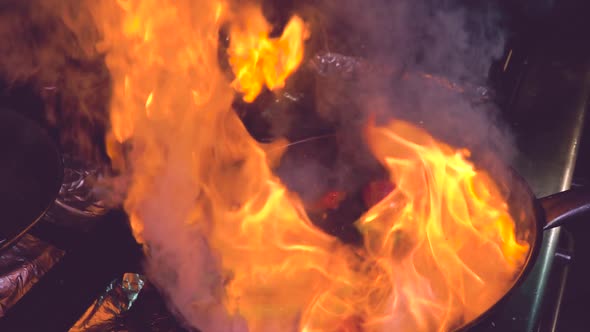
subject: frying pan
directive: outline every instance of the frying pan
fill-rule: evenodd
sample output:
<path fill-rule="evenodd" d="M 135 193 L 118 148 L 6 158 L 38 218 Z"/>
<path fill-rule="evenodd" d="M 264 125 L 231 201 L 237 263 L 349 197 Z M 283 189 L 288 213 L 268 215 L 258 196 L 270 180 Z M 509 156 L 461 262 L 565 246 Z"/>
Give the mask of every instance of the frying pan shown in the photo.
<path fill-rule="evenodd" d="M 524 265 L 510 289 L 492 307 L 471 322 L 467 322 L 457 331 L 465 331 L 472 327 L 486 317 L 504 302 L 514 290 L 524 281 L 534 265 L 542 244 L 543 231 L 577 221 L 586 217 L 590 217 L 590 188 L 580 188 L 572 189 L 541 198 L 536 198 L 526 181 L 512 170 L 504 171 L 504 178 L 510 186 L 510 192 L 508 200 L 512 215 L 515 220 L 517 237 L 530 243 L 530 249 Z"/>
<path fill-rule="evenodd" d="M 486 317 L 505 301 L 513 291 L 524 281 L 534 265 L 542 244 L 543 231 L 569 223 L 577 221 L 587 215 L 590 219 L 590 188 L 577 188 L 555 194 L 542 198 L 536 198 L 527 183 L 520 175 L 500 161 L 497 157 L 488 154 L 472 160 L 477 168 L 486 170 L 499 184 L 506 196 L 510 212 L 515 222 L 516 238 L 529 244 L 530 248 L 523 267 L 515 277 L 512 286 L 494 305 L 475 319 L 458 326 L 457 330 L 464 331 L 472 327 Z M 323 136 L 316 139 L 308 139 L 293 143 L 286 152 L 281 162 L 278 173 L 290 174 L 301 165 L 297 161 L 304 159 L 320 160 L 322 158 L 313 154 L 325 154 L 325 151 L 316 152 L 319 140 L 325 141 L 335 138 Z M 330 211 L 335 218 L 330 218 L 330 213 L 326 213 L 329 217 L 317 223 L 312 214 L 308 214 L 317 226 L 345 241 L 350 237 L 350 233 L 357 230 L 353 224 L 356 219 L 363 211 L 357 211 L 357 215 L 349 218 L 351 202 L 343 202 L 338 209 L 343 211 Z M 305 187 L 305 182 L 297 183 L 300 177 L 290 178 L 284 177 L 283 182 L 292 190 L 296 191 L 300 188 Z M 358 197 L 354 192 L 348 192 L 349 196 Z M 333 167 L 338 168 L 338 165 L 329 165 Z M 333 146 L 339 145 L 334 142 Z"/>
<path fill-rule="evenodd" d="M 63 165 L 61 155 L 52 138 L 39 126 L 33 121 L 11 110 L 0 109 L 0 212 L 1 216 L 0 225 L 0 252 L 10 246 L 31 229 L 36 223 L 40 221 L 52 205 L 58 195 L 63 179 Z"/>

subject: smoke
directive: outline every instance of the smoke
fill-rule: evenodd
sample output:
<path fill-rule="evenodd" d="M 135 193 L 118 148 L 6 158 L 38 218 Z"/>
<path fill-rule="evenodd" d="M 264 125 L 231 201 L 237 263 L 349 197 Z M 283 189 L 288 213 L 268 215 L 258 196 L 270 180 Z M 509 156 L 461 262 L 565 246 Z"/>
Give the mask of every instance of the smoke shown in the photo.
<path fill-rule="evenodd" d="M 492 150 L 504 160 L 510 160 L 514 153 L 511 135 L 497 118 L 497 109 L 490 103 L 476 104 L 464 95 L 419 77 L 416 73 L 427 73 L 441 76 L 465 86 L 485 86 L 487 73 L 493 60 L 500 56 L 504 46 L 504 34 L 501 14 L 492 1 L 424 0 L 348 0 L 341 2 L 322 0 L 309 0 L 297 2 L 265 1 L 266 7 L 285 20 L 285 11 L 301 13 L 310 23 L 313 31 L 307 52 L 308 56 L 330 52 L 361 58 L 377 67 L 351 79 L 343 78 L 337 73 L 317 84 L 315 111 L 336 127 L 361 128 L 369 114 L 385 119 L 395 116 L 421 125 L 434 135 L 454 145 L 467 147 L 473 150 Z M 48 124 L 60 129 L 63 150 L 93 160 L 104 158 L 104 135 L 108 120 L 111 78 L 104 64 L 104 55 L 96 49 L 100 36 L 85 1 L 37 1 L 4 1 L 0 9 L 0 35 L 4 41 L 0 47 L 0 75 L 11 84 L 31 83 L 41 93 L 46 87 L 57 88 L 59 112 L 53 112 L 54 100 L 49 100 L 46 109 Z M 287 127 L 294 131 L 301 130 L 302 123 L 295 124 L 291 117 L 282 117 L 273 124 L 274 131 L 284 133 Z M 361 138 L 352 136 L 343 139 L 348 145 Z M 343 164 L 338 165 L 349 172 L 353 168 Z M 335 175 L 344 182 L 351 177 Z M 306 118 L 304 125 L 315 122 Z M 405 72 L 414 76 L 402 78 Z M 353 134 L 359 130 L 346 130 Z M 355 163 L 346 158 L 346 163 Z"/>
<path fill-rule="evenodd" d="M 488 89 L 488 73 L 493 62 L 501 56 L 504 49 L 506 31 L 504 31 L 502 14 L 494 1 L 422 0 L 371 0 L 367 1 L 353 0 L 338 2 L 318 0 L 302 6 L 302 11 L 307 12 L 311 21 L 316 23 L 315 31 L 321 40 L 312 52 L 316 54 L 330 52 L 356 57 L 366 62 L 368 66 L 356 65 L 362 71 L 350 80 L 338 75 L 327 75 L 319 85 L 320 111 L 329 116 L 330 121 L 346 124 L 364 122 L 368 115 L 377 115 L 383 120 L 392 116 L 420 124 L 437 137 L 451 144 L 476 150 L 491 150 L 505 161 L 509 161 L 514 154 L 511 134 L 499 119 L 497 106 L 488 101 L 481 102 L 473 98 L 478 94 L 477 89 Z M 467 93 L 460 93 L 432 79 L 425 78 L 423 74 L 433 75 L 455 83 Z"/>
<path fill-rule="evenodd" d="M 79 158 L 95 162 L 104 160 L 101 150 L 105 126 L 108 120 L 108 100 L 110 96 L 110 78 L 101 55 L 95 51 L 94 44 L 98 39 L 96 29 L 78 1 L 10 1 L 3 1 L 0 7 L 0 36 L 3 41 L 0 47 L 0 77 L 10 87 L 25 85 L 32 89 L 33 94 L 45 99 L 46 127 L 59 129 L 62 150 Z"/>
<path fill-rule="evenodd" d="M 302 5 L 301 10 L 307 13 L 316 26 L 315 31 L 324 42 L 319 45 L 333 52 L 368 57 L 374 60 L 380 60 L 413 69 L 419 69 L 457 78 L 483 80 L 486 75 L 492 60 L 500 55 L 504 47 L 505 32 L 502 28 L 502 16 L 494 1 L 430 0 L 398 0 L 394 1 L 380 0 L 349 0 L 340 3 L 322 0 L 316 0 Z"/>
<path fill-rule="evenodd" d="M 197 327 L 202 331 L 248 332 L 245 323 L 238 317 L 230 317 L 222 304 L 224 283 L 219 258 L 211 249 L 202 229 L 179 224 L 194 208 L 194 199 L 170 199 L 179 195 L 195 195 L 196 187 L 186 180 L 191 177 L 182 160 L 178 162 L 170 161 L 160 175 L 161 179 L 152 190 L 150 197 L 141 208 L 142 218 L 145 225 L 144 236 L 147 242 L 148 254 L 149 258 L 146 262 L 147 274 L 169 300 L 171 310 L 185 319 L 193 327 Z M 165 204 L 164 209 L 159 203 Z"/>
<path fill-rule="evenodd" d="M 353 194 L 362 191 L 368 182 L 383 177 L 385 172 L 367 150 L 363 131 L 370 117 L 383 124 L 394 118 L 408 121 L 424 128 L 435 137 L 453 146 L 471 150 L 475 158 L 491 155 L 497 160 L 508 164 L 516 153 L 511 132 L 501 119 L 499 110 L 490 97 L 494 93 L 488 85 L 488 73 L 493 62 L 501 56 L 505 45 L 505 34 L 502 14 L 493 1 L 428 0 L 348 0 L 344 1 L 310 0 L 282 10 L 300 14 L 311 24 L 313 36 L 307 47 L 307 62 L 293 78 L 287 88 L 294 95 L 310 95 L 286 107 L 269 106 L 276 115 L 269 122 L 273 129 L 295 142 L 304 141 L 308 137 L 335 136 L 294 145 L 288 149 L 276 171 L 289 188 L 309 202 L 314 202 L 329 191 L 338 190 Z M 353 221 L 363 210 L 346 213 Z M 283 97 L 283 105 L 290 101 Z M 285 17 L 274 12 L 273 16 Z"/>

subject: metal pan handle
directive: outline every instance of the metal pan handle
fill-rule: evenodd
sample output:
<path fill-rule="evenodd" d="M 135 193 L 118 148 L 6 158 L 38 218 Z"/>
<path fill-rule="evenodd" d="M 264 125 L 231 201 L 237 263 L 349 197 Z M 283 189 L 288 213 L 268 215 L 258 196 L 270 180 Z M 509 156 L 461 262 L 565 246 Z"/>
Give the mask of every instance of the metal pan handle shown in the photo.
<path fill-rule="evenodd" d="M 545 230 L 561 226 L 575 220 L 585 215 L 590 215 L 590 188 L 586 187 L 581 187 L 554 194 L 540 199 L 540 202 L 545 212 L 546 218 Z"/>

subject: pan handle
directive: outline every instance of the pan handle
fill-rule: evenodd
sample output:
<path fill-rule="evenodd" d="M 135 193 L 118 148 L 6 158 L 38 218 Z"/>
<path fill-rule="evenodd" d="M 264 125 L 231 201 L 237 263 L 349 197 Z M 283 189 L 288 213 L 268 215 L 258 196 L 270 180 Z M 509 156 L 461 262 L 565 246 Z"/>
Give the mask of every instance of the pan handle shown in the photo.
<path fill-rule="evenodd" d="M 590 212 L 590 188 L 586 187 L 581 187 L 565 191 L 541 198 L 540 202 L 545 212 L 546 218 L 546 223 L 543 229 L 545 230 L 561 226 L 570 222 Z"/>

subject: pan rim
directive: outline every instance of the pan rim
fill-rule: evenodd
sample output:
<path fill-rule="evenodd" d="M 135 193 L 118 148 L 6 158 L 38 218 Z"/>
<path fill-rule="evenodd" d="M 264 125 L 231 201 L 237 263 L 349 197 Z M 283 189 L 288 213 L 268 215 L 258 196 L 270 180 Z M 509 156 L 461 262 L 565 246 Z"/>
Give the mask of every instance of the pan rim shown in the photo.
<path fill-rule="evenodd" d="M 56 158 L 55 158 L 57 174 L 55 174 L 57 177 L 55 181 L 56 185 L 55 188 L 46 189 L 53 198 L 38 215 L 38 216 L 19 232 L 14 235 L 8 237 L 5 241 L 0 244 L 0 253 L 12 246 L 22 238 L 26 234 L 38 223 L 44 218 L 47 213 L 55 204 L 55 200 L 58 196 L 63 183 L 64 175 L 64 163 L 61 152 L 56 142 L 52 139 L 44 128 L 34 121 L 14 110 L 9 108 L 0 107 L 0 112 L 1 116 L 5 116 L 17 118 L 27 126 L 34 129 L 39 134 L 39 138 L 43 140 L 52 151 Z"/>
<path fill-rule="evenodd" d="M 531 243 L 531 247 L 521 270 L 513 283 L 495 303 L 475 318 L 467 322 L 454 330 L 456 332 L 464 332 L 476 326 L 488 317 L 509 300 L 510 296 L 526 281 L 528 276 L 535 266 L 540 252 L 543 241 L 543 228 L 546 218 L 545 212 L 540 202 L 524 178 L 517 172 L 512 167 L 506 166 L 506 170 L 512 180 L 512 184 L 517 183 L 521 190 L 525 191 L 528 197 L 531 201 L 532 207 L 531 217 L 534 218 L 535 230 Z"/>

